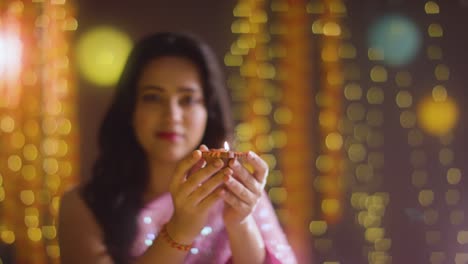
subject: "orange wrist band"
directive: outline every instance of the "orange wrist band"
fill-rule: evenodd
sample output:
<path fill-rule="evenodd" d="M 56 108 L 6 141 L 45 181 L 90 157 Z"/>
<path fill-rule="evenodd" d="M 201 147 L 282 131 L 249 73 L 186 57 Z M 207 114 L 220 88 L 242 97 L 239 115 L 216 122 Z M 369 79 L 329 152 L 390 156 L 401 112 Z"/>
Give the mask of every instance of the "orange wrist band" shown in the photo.
<path fill-rule="evenodd" d="M 172 238 L 167 231 L 166 225 L 164 225 L 160 232 L 161 235 L 166 242 L 173 248 L 183 251 L 190 251 L 191 247 L 192 249 L 192 244 L 189 245 L 181 244 L 172 239 Z"/>

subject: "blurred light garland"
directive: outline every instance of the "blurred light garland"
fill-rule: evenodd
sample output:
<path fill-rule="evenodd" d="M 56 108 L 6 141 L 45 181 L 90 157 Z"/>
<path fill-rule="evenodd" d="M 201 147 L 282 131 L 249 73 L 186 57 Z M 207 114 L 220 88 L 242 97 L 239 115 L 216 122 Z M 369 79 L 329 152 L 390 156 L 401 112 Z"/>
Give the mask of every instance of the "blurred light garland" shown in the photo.
<path fill-rule="evenodd" d="M 332 254 L 335 241 L 333 235 L 334 225 L 339 224 L 344 208 L 348 206 L 345 197 L 346 189 L 350 190 L 349 203 L 356 212 L 356 222 L 364 228 L 363 237 L 354 239 L 358 243 L 362 243 L 363 255 L 367 256 L 367 263 L 385 263 L 392 260 L 388 252 L 392 241 L 386 238 L 387 234 L 382 222 L 389 199 L 388 193 L 381 192 L 383 160 L 383 115 L 382 106 L 384 99 L 383 91 L 379 84 L 386 82 L 386 69 L 378 64 L 373 66 L 370 71 L 370 80 L 372 85 L 368 90 L 364 87 L 367 81 L 362 78 L 361 71 L 357 63 L 357 49 L 351 41 L 352 35 L 345 22 L 348 17 L 348 11 L 344 2 L 336 0 L 310 1 L 306 10 L 315 17 L 311 29 L 313 34 L 320 37 L 322 44 L 318 52 L 321 56 L 321 89 L 316 98 L 316 102 L 320 109 L 319 122 L 321 130 L 322 148 L 316 162 L 317 169 L 320 173 L 314 184 L 318 192 L 322 194 L 322 219 L 310 223 L 311 232 L 316 236 L 315 247 L 325 261 L 333 261 L 337 257 Z M 384 59 L 373 55 L 369 49 L 369 61 Z M 325 228 L 322 232 L 316 232 L 321 223 L 326 223 Z M 334 210 L 326 210 L 328 206 Z"/>
<path fill-rule="evenodd" d="M 309 223 L 309 230 L 314 237 L 314 247 L 317 252 L 317 261 L 328 263 L 336 263 L 334 257 L 329 254 L 334 246 L 335 241 L 331 237 L 332 231 L 336 225 L 340 223 L 345 205 L 344 201 L 343 152 L 343 136 L 339 128 L 342 112 L 343 100 L 342 94 L 344 78 L 342 64 L 344 51 L 342 51 L 343 41 L 346 37 L 341 20 L 347 13 L 346 7 L 342 1 L 321 1 L 309 1 L 305 9 L 312 17 L 311 32 L 317 41 L 317 67 L 316 71 L 320 77 L 315 83 L 319 86 L 315 95 L 315 102 L 317 110 L 318 135 L 319 143 L 316 149 L 317 155 L 315 162 L 317 176 L 314 180 L 314 188 L 317 198 L 314 220 Z"/>
<path fill-rule="evenodd" d="M 443 26 L 439 23 L 440 17 L 440 8 L 437 1 L 425 1 L 424 6 L 424 11 L 428 16 L 426 56 L 429 61 L 429 67 L 433 67 L 434 71 L 433 79 L 429 79 L 431 91 L 425 98 L 421 99 L 419 105 L 404 102 L 413 102 L 413 93 L 404 90 L 400 91 L 396 97 L 397 104 L 402 109 L 400 118 L 401 126 L 408 130 L 408 144 L 412 148 L 411 159 L 413 170 L 411 178 L 413 185 L 418 191 L 419 210 L 423 211 L 423 218 L 425 225 L 425 241 L 429 252 L 427 261 L 433 264 L 450 262 L 459 263 L 468 263 L 468 254 L 463 246 L 467 238 L 466 231 L 458 228 L 465 221 L 465 211 L 460 203 L 462 190 L 462 172 L 455 164 L 455 155 L 451 146 L 454 139 L 453 131 L 457 121 L 458 109 L 454 100 L 450 97 L 448 88 L 450 72 L 449 67 L 443 63 L 443 51 L 441 47 L 441 42 L 444 35 Z M 435 156 L 438 157 L 438 162 L 430 162 L 429 158 L 433 156 L 427 153 L 422 143 L 430 139 L 430 135 L 437 137 L 440 143 L 440 148 Z M 449 113 L 449 116 L 439 116 L 437 120 L 433 118 L 431 124 L 424 122 L 430 114 L 425 111 L 433 111 Z M 400 81 L 405 74 L 410 81 L 410 73 L 400 73 Z M 434 170 L 430 168 L 429 164 L 436 164 L 440 169 Z M 419 85 L 428 86 L 427 82 Z M 444 177 L 439 177 L 441 172 Z M 444 189 L 438 186 L 446 186 Z"/>
<path fill-rule="evenodd" d="M 59 253 L 56 225 L 60 196 L 67 187 L 76 181 L 78 157 L 76 114 L 76 93 L 70 60 L 70 41 L 77 24 L 71 4 L 65 1 L 35 1 L 31 2 L 7 0 L 0 8 L 0 27 L 6 32 L 18 34 L 18 39 L 23 48 L 17 78 L 6 78 L 0 74 L 0 94 L 5 95 L 0 101 L 0 142 L 2 146 L 0 154 L 0 238 L 2 243 L 8 246 L 10 253 L 4 262 L 25 263 L 59 263 Z M 14 69 L 8 60 L 3 64 L 9 72 Z"/>
<path fill-rule="evenodd" d="M 275 0 L 270 2 L 259 0 L 240 0 L 232 11 L 235 18 L 231 28 L 233 33 L 238 36 L 231 46 L 230 51 L 224 56 L 224 63 L 239 71 L 231 73 L 228 81 L 234 101 L 234 114 L 238 123 L 236 127 L 237 149 L 258 151 L 271 167 L 267 185 L 267 190 L 291 244 L 299 260 L 305 263 L 310 261 L 310 236 L 307 231 L 307 225 L 311 218 L 310 188 L 311 184 L 310 153 L 309 135 L 306 130 L 309 119 L 303 114 L 310 112 L 308 108 L 310 96 L 306 95 L 310 92 L 307 64 L 303 59 L 308 56 L 308 42 L 306 30 L 305 2 L 299 1 L 291 1 Z M 266 8 L 270 6 L 271 12 Z"/>

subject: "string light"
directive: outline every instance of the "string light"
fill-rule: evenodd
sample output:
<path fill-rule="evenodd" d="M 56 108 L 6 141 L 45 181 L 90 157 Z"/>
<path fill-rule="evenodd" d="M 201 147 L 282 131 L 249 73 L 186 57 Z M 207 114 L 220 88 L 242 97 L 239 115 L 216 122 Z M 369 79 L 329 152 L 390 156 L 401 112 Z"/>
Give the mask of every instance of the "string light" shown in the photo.
<path fill-rule="evenodd" d="M 232 32 L 237 36 L 224 58 L 225 65 L 239 71 L 230 74 L 228 82 L 235 102 L 234 115 L 238 123 L 236 127 L 237 149 L 258 151 L 270 167 L 270 174 L 268 178 L 267 190 L 290 241 L 299 258 L 307 262 L 310 258 L 308 243 L 307 224 L 310 220 L 309 196 L 308 181 L 311 174 L 308 162 L 308 134 L 304 133 L 306 121 L 301 113 L 310 112 L 301 106 L 306 105 L 307 96 L 299 96 L 309 89 L 305 76 L 289 70 L 288 65 L 296 68 L 305 66 L 299 63 L 307 53 L 307 47 L 301 44 L 307 41 L 300 35 L 286 29 L 291 26 L 299 28 L 306 26 L 297 20 L 298 14 L 305 15 L 305 3 L 291 3 L 281 0 L 275 0 L 270 3 L 271 12 L 269 12 L 267 3 L 263 1 L 240 0 L 233 9 L 234 20 L 231 27 Z M 297 204 L 304 204 L 302 208 L 297 208 Z M 287 172 L 287 177 L 283 177 L 283 172 Z M 289 14 L 292 9 L 295 15 Z"/>
<path fill-rule="evenodd" d="M 56 228 L 59 198 L 65 189 L 76 181 L 76 177 L 70 177 L 73 171 L 77 171 L 76 97 L 73 77 L 69 62 L 70 50 L 70 38 L 76 28 L 77 24 L 71 4 L 65 1 L 36 1 L 30 2 L 11 0 L 0 6 L 0 20 L 9 22 L 0 24 L 7 27 L 13 25 L 13 29 L 1 32 L 16 32 L 20 43 L 12 54 L 21 54 L 13 65 L 11 60 L 7 60 L 8 64 L 3 64 L 6 73 L 16 71 L 16 78 L 9 78 L 7 83 L 0 82 L 0 92 L 4 95 L 0 104 L 0 143 L 3 147 L 0 159 L 9 161 L 0 165 L 1 184 L 0 189 L 0 238 L 2 242 L 21 250 L 16 250 L 15 263 L 59 263 L 59 252 Z"/>

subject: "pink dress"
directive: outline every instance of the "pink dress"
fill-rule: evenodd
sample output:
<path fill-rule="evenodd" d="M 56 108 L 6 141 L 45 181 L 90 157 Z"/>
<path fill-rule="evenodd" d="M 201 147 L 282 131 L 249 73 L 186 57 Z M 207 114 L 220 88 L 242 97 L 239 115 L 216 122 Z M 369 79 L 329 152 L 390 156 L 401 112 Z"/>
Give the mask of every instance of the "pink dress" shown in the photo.
<path fill-rule="evenodd" d="M 222 219 L 222 211 L 223 201 L 216 205 L 209 218 L 209 221 L 195 240 L 192 248 L 186 258 L 184 263 L 210 263 L 214 264 L 231 263 L 231 253 L 227 234 Z M 277 218 L 271 204 L 265 193 L 264 193 L 257 206 L 253 215 L 263 237 L 266 248 L 266 259 L 265 263 L 297 263 L 294 254 L 277 220 Z M 157 236 L 161 228 L 171 217 L 173 213 L 173 202 L 170 193 L 165 193 L 148 204 L 141 212 L 138 218 L 138 224 L 139 228 L 137 236 L 132 252 L 135 257 L 143 254 Z"/>

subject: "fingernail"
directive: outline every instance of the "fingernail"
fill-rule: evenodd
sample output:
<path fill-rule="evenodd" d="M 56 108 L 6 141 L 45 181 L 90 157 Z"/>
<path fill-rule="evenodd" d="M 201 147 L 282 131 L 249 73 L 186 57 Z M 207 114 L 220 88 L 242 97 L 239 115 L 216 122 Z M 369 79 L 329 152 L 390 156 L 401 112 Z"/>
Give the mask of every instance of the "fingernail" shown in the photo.
<path fill-rule="evenodd" d="M 224 165 L 222 164 L 224 164 L 222 160 L 218 159 L 216 159 L 213 164 L 215 167 L 220 167 Z"/>
<path fill-rule="evenodd" d="M 224 175 L 227 175 L 228 176 L 232 174 L 232 170 L 228 168 L 227 167 L 224 171 Z"/>
<path fill-rule="evenodd" d="M 224 182 L 229 182 L 231 177 L 229 176 L 231 175 L 225 175 L 223 178 Z"/>

